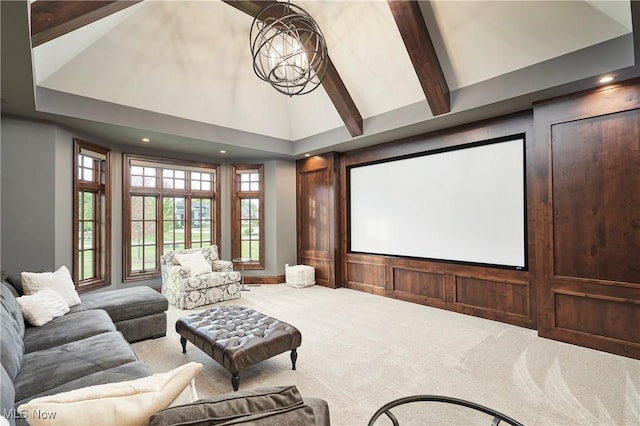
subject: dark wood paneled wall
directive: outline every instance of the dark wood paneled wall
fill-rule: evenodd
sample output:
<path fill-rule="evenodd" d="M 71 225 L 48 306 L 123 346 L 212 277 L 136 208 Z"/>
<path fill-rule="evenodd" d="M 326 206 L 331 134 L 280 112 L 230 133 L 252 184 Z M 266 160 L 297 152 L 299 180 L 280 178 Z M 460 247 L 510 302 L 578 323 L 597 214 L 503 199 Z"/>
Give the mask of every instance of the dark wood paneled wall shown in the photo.
<path fill-rule="evenodd" d="M 342 281 L 346 287 L 501 321 L 532 328 L 536 326 L 535 307 L 536 299 L 529 272 L 395 257 L 347 253 L 347 238 L 346 232 L 341 235 L 340 244 L 344 260 Z M 341 213 L 342 228 L 347 230 L 347 170 L 349 166 L 373 161 L 518 134 L 526 134 L 527 170 L 533 170 L 533 164 L 529 161 L 531 149 L 532 131 L 532 112 L 525 112 L 498 119 L 440 132 L 411 138 L 366 149 L 345 153 L 342 159 L 341 176 L 342 188 Z M 533 198 L 528 195 L 527 210 L 533 209 Z M 532 245 L 528 250 L 530 265 L 534 251 Z M 533 174 L 527 171 L 527 181 L 531 181 Z M 535 230 L 528 226 L 528 234 L 533 235 Z"/>
<path fill-rule="evenodd" d="M 338 278 L 341 267 L 341 260 L 338 249 L 340 228 L 339 223 L 339 190 L 340 186 L 339 173 L 339 155 L 335 153 L 331 153 L 300 160 L 296 163 L 297 175 L 297 250 L 298 264 L 304 264 L 315 267 L 316 283 L 323 286 L 334 288 L 340 285 Z"/>
<path fill-rule="evenodd" d="M 456 128 L 323 158 L 298 163 L 298 254 L 300 262 L 315 265 L 326 286 L 340 286 L 537 329 L 540 336 L 546 337 L 640 359 L 640 80 L 539 103 L 530 111 Z M 331 227 L 330 221 L 338 215 L 339 228 L 347 231 L 347 166 L 452 146 L 523 133 L 526 139 L 528 271 L 522 271 L 395 257 L 347 253 L 346 233 Z M 314 210 L 323 206 L 328 214 L 319 220 Z M 339 189 L 339 203 L 329 188 Z M 331 173 L 339 167 L 340 176 Z M 332 249 L 338 252 L 332 260 Z"/>
<path fill-rule="evenodd" d="M 539 335 L 640 359 L 640 83 L 635 83 L 565 98 L 536 106 L 534 116 L 536 140 L 535 153 L 537 170 L 534 189 L 539 210 L 536 250 L 539 254 L 535 268 L 540 272 L 537 281 Z"/>
<path fill-rule="evenodd" d="M 531 295 L 532 290 L 529 284 L 529 273 L 525 271 L 498 269 L 448 263 L 433 262 L 382 256 L 366 255 L 350 253 L 346 255 L 345 278 L 346 287 L 371 293 L 404 300 L 531 328 L 535 328 L 534 299 Z"/>

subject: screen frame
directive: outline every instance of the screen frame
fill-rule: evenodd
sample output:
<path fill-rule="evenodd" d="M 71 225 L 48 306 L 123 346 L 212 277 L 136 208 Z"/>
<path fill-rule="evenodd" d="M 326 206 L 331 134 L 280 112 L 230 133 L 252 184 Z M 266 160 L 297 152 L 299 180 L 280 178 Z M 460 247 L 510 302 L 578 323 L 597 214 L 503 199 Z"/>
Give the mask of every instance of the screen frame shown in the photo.
<path fill-rule="evenodd" d="M 423 150 L 413 153 L 354 164 L 348 165 L 345 170 L 346 190 L 346 253 L 351 254 L 376 256 L 452 264 L 484 267 L 509 270 L 528 271 L 529 267 L 528 217 L 527 204 L 528 197 L 527 190 L 527 141 L 525 132 L 510 135 L 428 150 Z M 521 140 L 522 152 L 522 168 L 523 174 L 522 178 L 523 218 L 523 251 L 524 259 L 523 266 L 519 266 L 460 260 L 413 256 L 373 252 L 355 251 L 351 249 L 351 198 L 351 170 L 372 165 L 392 162 L 449 152 L 467 149 L 517 140 Z"/>

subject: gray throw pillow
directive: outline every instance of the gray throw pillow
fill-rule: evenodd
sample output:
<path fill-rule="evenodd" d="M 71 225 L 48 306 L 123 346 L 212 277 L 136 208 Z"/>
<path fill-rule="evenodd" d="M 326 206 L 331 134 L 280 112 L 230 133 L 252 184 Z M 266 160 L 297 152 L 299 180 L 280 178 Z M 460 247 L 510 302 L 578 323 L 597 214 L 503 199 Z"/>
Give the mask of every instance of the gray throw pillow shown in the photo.
<path fill-rule="evenodd" d="M 294 425 L 311 425 L 315 423 L 314 413 L 312 408 L 303 404 L 302 397 L 295 386 L 282 386 L 284 387 L 265 388 L 235 392 L 197 401 L 190 404 L 172 407 L 160 411 L 152 415 L 150 419 L 150 426 L 177 425 L 259 425 L 263 426 L 289 424 Z"/>

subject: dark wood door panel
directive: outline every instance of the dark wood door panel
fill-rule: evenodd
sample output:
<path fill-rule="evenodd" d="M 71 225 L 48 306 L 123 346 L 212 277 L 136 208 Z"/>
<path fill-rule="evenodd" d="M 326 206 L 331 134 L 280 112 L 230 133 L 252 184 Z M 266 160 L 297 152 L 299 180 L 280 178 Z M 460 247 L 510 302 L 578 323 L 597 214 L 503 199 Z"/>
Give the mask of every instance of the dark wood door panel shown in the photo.
<path fill-rule="evenodd" d="M 570 96 L 537 105 L 534 110 L 534 123 L 536 138 L 534 142 L 535 179 L 533 183 L 537 236 L 535 242 L 536 263 L 532 272 L 537 297 L 538 333 L 542 336 L 640 359 L 640 231 L 640 82 L 636 80 L 619 85 Z"/>
<path fill-rule="evenodd" d="M 316 280 L 317 284 L 333 288 L 339 285 L 337 277 L 340 276 L 341 265 L 339 264 L 340 256 L 337 249 L 339 242 L 339 206 L 336 197 L 339 192 L 339 178 L 336 172 L 336 164 L 339 160 L 339 156 L 333 152 L 320 156 L 316 156 L 296 162 L 297 181 L 296 185 L 297 213 L 297 251 L 298 263 L 313 266 L 316 270 Z"/>
<path fill-rule="evenodd" d="M 328 215 L 331 207 L 331 201 L 329 197 L 330 191 L 330 178 L 328 169 L 320 169 L 299 174 L 300 193 L 305 195 L 299 202 L 299 215 L 304 218 L 304 227 L 299 234 L 301 248 L 308 249 L 313 249 L 319 251 L 328 251 L 330 246 L 330 224 L 328 219 Z"/>
<path fill-rule="evenodd" d="M 614 281 L 640 282 L 640 110 L 631 110 L 614 114 L 552 125 L 552 167 L 554 273 L 558 275 Z"/>

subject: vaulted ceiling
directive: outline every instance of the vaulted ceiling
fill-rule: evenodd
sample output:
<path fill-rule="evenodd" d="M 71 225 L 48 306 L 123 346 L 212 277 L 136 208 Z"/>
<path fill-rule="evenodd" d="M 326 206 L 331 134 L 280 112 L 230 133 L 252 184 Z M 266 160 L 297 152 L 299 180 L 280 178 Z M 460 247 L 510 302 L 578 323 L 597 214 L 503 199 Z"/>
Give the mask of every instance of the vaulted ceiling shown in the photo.
<path fill-rule="evenodd" d="M 141 137 L 148 137 L 155 148 L 216 155 L 223 149 L 228 157 L 297 158 L 306 153 L 347 150 L 527 108 L 537 100 L 595 86 L 605 73 L 619 80 L 639 76 L 640 6 L 630 1 L 379 1 L 295 1 L 315 18 L 326 37 L 332 66 L 322 88 L 304 96 L 285 97 L 254 76 L 249 49 L 249 31 L 255 14 L 266 2 L 203 0 L 199 1 L 153 0 L 126 2 L 39 1 L 2 2 L 2 113 L 42 118 L 122 144 L 140 144 Z"/>

